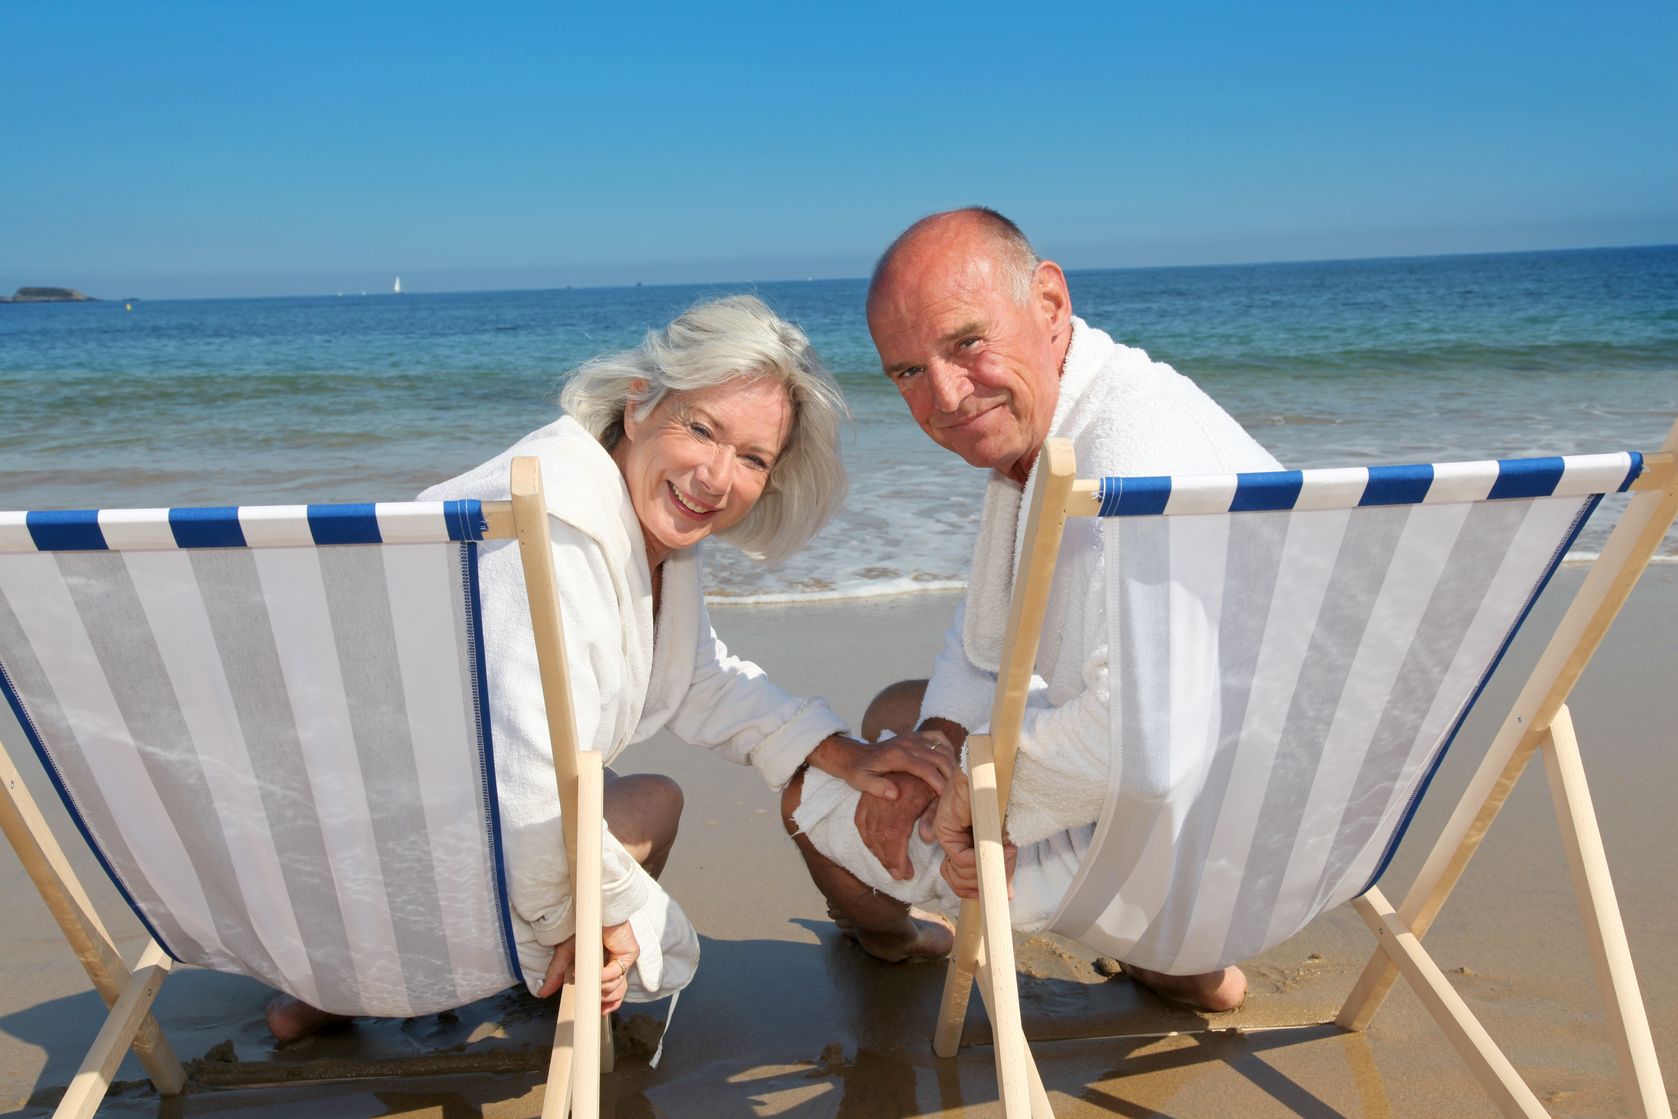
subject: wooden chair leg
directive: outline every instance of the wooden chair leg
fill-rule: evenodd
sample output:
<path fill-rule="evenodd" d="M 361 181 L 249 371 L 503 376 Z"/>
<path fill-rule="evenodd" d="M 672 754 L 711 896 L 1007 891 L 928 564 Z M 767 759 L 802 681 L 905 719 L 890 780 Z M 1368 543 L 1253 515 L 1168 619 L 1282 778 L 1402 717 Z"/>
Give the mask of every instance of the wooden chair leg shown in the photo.
<path fill-rule="evenodd" d="M 1672 1112 L 1663 1081 L 1589 791 L 1570 714 L 1565 704 L 1552 722 L 1543 749 L 1553 800 L 1605 1007 L 1605 1020 L 1613 1043 L 1630 1114 L 1640 1119 L 1671 1119 Z"/>
<path fill-rule="evenodd" d="M 1381 951 L 1399 968 L 1417 995 L 1498 1108 L 1506 1116 L 1534 1119 L 1548 1114 L 1434 962 L 1377 888 L 1351 902 L 1378 938 Z"/>
<path fill-rule="evenodd" d="M 934 1054 L 942 1058 L 953 1058 L 958 1051 L 982 944 L 983 929 L 978 902 L 965 899 L 961 906 L 956 930 L 955 945 L 948 966 L 933 1043 Z"/>
<path fill-rule="evenodd" d="M 566 1119 L 570 1111 L 573 1067 L 575 1060 L 575 1038 L 577 1022 L 577 1001 L 575 986 L 567 983 L 562 989 L 541 1114 L 543 1119 Z"/>
<path fill-rule="evenodd" d="M 1532 757 L 1536 745 L 1523 747 L 1502 758 L 1490 754 L 1485 758 L 1406 898 L 1400 912 L 1408 918 L 1406 925 L 1419 940 L 1426 933 Z M 1366 1030 L 1401 972 L 1384 951 L 1375 951 L 1336 1016 L 1335 1023 L 1345 1030 Z"/>
<path fill-rule="evenodd" d="M 114 1007 L 133 978 L 50 829 L 7 752 L 0 746 L 0 815 L 0 826 L 106 1007 Z M 185 1073 L 154 1018 L 146 1012 L 134 1033 L 131 1045 L 157 1091 L 163 1095 L 176 1095 L 185 1087 Z"/>
<path fill-rule="evenodd" d="M 1041 1077 L 1030 1049 L 1026 1044 L 1024 1053 L 1031 1097 L 1031 1119 L 1053 1119 L 1053 1113 Z M 980 961 L 978 973 L 978 987 L 987 1015 L 991 1015 L 991 1005 L 989 1001 L 989 991 L 993 989 L 994 978 L 990 972 L 987 964 Z"/>
<path fill-rule="evenodd" d="M 53 1119 L 91 1119 L 108 1091 L 112 1078 L 134 1040 L 136 1033 L 149 1016 L 149 1010 L 173 961 L 154 940 L 144 951 L 125 989 L 112 1006 L 110 1013 L 55 1111 Z"/>
<path fill-rule="evenodd" d="M 604 955 L 601 937 L 602 907 L 602 864 L 603 762 L 598 752 L 587 751 L 578 753 L 578 856 L 574 872 L 576 934 L 577 1044 L 572 1096 L 574 1113 L 581 1119 L 598 1119 L 601 1090 L 600 1078 L 602 1033 L 598 1024 L 601 1017 L 601 977 Z"/>
<path fill-rule="evenodd" d="M 989 736 L 973 735 L 967 740 L 971 769 L 973 825 L 978 861 L 986 964 L 991 982 L 985 985 L 989 995 L 998 1081 L 1007 1119 L 1026 1119 L 1031 1110 L 1026 1048 L 1019 1006 L 1002 836 L 1002 816 L 996 784 L 996 769 Z"/>

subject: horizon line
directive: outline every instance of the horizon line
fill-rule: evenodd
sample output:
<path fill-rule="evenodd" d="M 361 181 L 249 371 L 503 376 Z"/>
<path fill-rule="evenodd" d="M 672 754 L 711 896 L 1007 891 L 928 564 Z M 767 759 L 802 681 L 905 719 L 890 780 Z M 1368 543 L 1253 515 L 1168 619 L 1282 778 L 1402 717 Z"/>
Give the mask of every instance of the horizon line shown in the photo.
<path fill-rule="evenodd" d="M 524 293 L 573 290 L 597 291 L 645 288 L 649 289 L 855 281 L 866 282 L 867 275 L 813 276 L 801 279 L 722 279 L 594 284 L 589 283 L 524 287 L 502 287 L 360 291 L 352 292 L 334 291 L 263 295 L 190 296 L 87 296 L 86 302 L 165 302 L 244 301 L 272 299 L 394 297 L 421 295 Z M 1367 256 L 1137 265 L 1115 265 L 1065 268 L 1066 275 L 1112 272 L 1164 271 L 1225 268 L 1251 268 L 1366 263 L 1405 260 L 1427 260 L 1678 248 L 1678 241 L 1466 252 L 1389 254 Z M 18 305 L 57 304 L 82 301 L 71 300 L 25 301 Z M 19 287 L 61 287 L 87 295 L 71 285 L 24 284 Z M 0 300 L 0 305 L 14 305 L 9 298 Z"/>

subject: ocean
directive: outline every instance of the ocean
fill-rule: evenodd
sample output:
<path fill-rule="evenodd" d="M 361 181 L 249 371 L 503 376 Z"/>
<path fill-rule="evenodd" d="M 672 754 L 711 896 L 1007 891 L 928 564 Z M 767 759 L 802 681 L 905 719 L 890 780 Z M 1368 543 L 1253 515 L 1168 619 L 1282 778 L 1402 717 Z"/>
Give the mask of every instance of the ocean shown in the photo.
<path fill-rule="evenodd" d="M 630 345 L 697 299 L 749 290 L 804 327 L 843 387 L 855 417 L 844 448 L 852 485 L 844 511 L 808 549 L 777 568 L 763 567 L 721 543 L 707 546 L 708 588 L 715 597 L 762 602 L 907 593 L 961 585 L 984 477 L 926 440 L 879 371 L 863 318 L 864 280 L 291 298 L 0 305 L 0 509 L 398 500 L 485 459 L 554 416 L 561 377 L 589 355 Z M 1284 462 L 1293 467 L 1418 462 L 1657 447 L 1678 409 L 1678 246 L 1287 264 L 1076 271 L 1068 275 L 1076 313 L 1192 377 Z M 1606 502 L 1572 558 L 1593 554 L 1603 541 Z M 1667 538 L 1661 560 L 1678 562 L 1678 537 Z"/>

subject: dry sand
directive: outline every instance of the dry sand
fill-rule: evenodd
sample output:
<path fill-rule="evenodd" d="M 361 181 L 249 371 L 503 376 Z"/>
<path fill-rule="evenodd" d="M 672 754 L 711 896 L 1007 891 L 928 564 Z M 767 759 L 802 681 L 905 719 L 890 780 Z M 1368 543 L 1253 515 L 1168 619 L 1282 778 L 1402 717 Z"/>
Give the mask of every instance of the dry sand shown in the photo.
<path fill-rule="evenodd" d="M 604 1092 L 608 1116 L 848 1116 L 999 1115 L 985 1024 L 974 1000 L 967 1047 L 953 1063 L 936 1060 L 927 1044 L 943 967 L 879 965 L 837 936 L 777 821 L 775 796 L 753 774 L 666 739 L 630 750 L 619 768 L 672 773 L 688 792 L 681 837 L 665 878 L 703 933 L 704 966 L 681 1001 L 661 1067 L 649 1070 L 645 1049 L 664 1007 L 633 1008 L 619 1025 L 621 1059 Z M 1103 978 L 1083 952 L 1047 939 L 1022 942 L 1022 1001 L 1043 1077 L 1059 1116 L 1414 1116 L 1494 1114 L 1475 1082 L 1408 991 L 1398 990 L 1366 1036 L 1325 1027 L 1372 947 L 1359 919 L 1343 908 L 1247 966 L 1252 990 L 1246 1009 L 1211 1019 L 1163 1004 L 1121 978 Z M 403 1021 L 363 1020 L 278 1050 L 261 1024 L 267 990 L 241 978 L 184 969 L 165 983 L 156 1014 L 193 1075 L 187 1096 L 160 1100 L 130 1057 L 101 1115 L 525 1116 L 538 1114 L 551 1008 L 513 991 L 446 1015 Z M 1427 941 L 1437 960 L 1555 1115 L 1602 1116 L 1624 1113 L 1592 971 L 1540 766 L 1527 775 Z M 1575 697 L 1573 710 L 1663 1067 L 1678 1071 L 1678 936 L 1670 853 L 1678 839 L 1678 817 L 1666 797 L 1678 784 L 1678 688 L 1673 687 L 1672 635 L 1678 631 L 1678 568 L 1652 568 Z M 880 683 L 925 672 L 953 601 L 944 595 L 829 606 L 718 608 L 717 626 L 733 649 L 760 661 L 788 688 L 822 693 L 853 718 Z M 0 855 L 0 887 L 8 901 L 0 921 L 0 1111 L 48 1115 L 95 1031 L 103 1009 L 14 860 Z M 1465 730 L 1383 885 L 1397 900 L 1474 764 L 1471 754 L 1495 726 L 1579 572 L 1565 570 Z M 74 856 L 132 960 L 136 929 L 80 850 Z M 35 766 L 8 718 L 0 734 L 26 772 Z M 333 1084 L 320 1079 L 345 1069 L 362 1078 Z"/>

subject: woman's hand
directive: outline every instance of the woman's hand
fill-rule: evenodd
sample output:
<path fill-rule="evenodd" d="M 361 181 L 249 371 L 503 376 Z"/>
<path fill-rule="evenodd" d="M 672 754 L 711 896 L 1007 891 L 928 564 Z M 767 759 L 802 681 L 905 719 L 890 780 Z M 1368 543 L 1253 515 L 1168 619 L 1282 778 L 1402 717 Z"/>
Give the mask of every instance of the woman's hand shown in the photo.
<path fill-rule="evenodd" d="M 630 924 L 626 922 L 601 929 L 604 951 L 601 984 L 603 1015 L 616 1010 L 623 1002 L 628 990 L 628 974 L 639 955 L 639 946 Z M 537 996 L 546 998 L 557 992 L 564 983 L 574 983 L 575 938 L 573 936 L 556 947 Z"/>
<path fill-rule="evenodd" d="M 823 740 L 810 755 L 809 764 L 838 777 L 865 794 L 888 800 L 897 800 L 899 790 L 889 774 L 902 773 L 921 778 L 937 796 L 942 793 L 947 780 L 956 769 L 954 753 L 942 736 L 907 732 L 875 744 L 870 744 L 837 734 Z"/>
<path fill-rule="evenodd" d="M 946 854 L 940 872 L 954 892 L 961 897 L 975 900 L 979 897 L 979 887 L 976 844 L 973 836 L 969 785 L 965 779 L 958 778 L 950 783 L 938 804 L 933 825 L 934 836 Z M 1004 840 L 1005 871 L 1009 898 L 1013 896 L 1012 883 L 1017 857 L 1017 847 Z"/>

